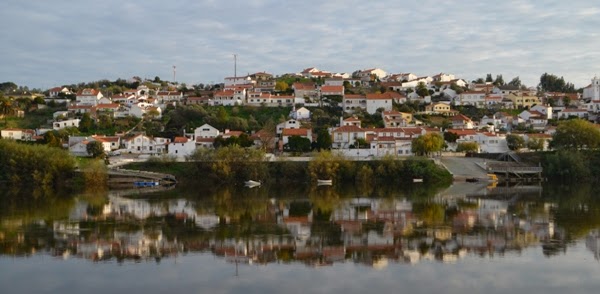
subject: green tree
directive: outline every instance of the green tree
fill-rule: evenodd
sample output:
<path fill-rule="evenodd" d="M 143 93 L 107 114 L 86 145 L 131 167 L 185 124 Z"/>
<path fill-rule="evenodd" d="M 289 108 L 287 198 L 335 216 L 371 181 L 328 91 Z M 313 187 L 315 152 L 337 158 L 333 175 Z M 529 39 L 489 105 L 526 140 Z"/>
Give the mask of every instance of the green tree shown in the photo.
<path fill-rule="evenodd" d="M 317 150 L 327 150 L 331 149 L 332 143 L 332 139 L 327 129 L 323 128 L 324 129 L 320 129 L 317 133 L 316 146 L 315 146 Z"/>
<path fill-rule="evenodd" d="M 503 79 L 502 75 L 497 75 L 495 80 L 494 80 L 493 84 L 497 86 L 503 86 L 505 83 Z"/>
<path fill-rule="evenodd" d="M 430 94 L 428 89 L 427 88 L 426 84 L 423 82 L 419 82 L 416 88 L 416 92 L 419 96 L 424 97 L 429 95 Z"/>
<path fill-rule="evenodd" d="M 492 74 L 490 73 L 489 72 L 486 76 L 485 82 L 493 82 Z"/>
<path fill-rule="evenodd" d="M 444 143 L 444 139 L 440 134 L 436 133 L 428 133 L 418 137 L 412 140 L 412 152 L 418 155 L 423 155 L 428 156 L 435 152 L 438 152 L 442 150 Z"/>
<path fill-rule="evenodd" d="M 519 87 L 519 89 L 522 85 L 522 83 L 519 77 L 520 76 L 518 76 L 514 78 L 507 84 L 510 86 Z"/>
<path fill-rule="evenodd" d="M 530 137 L 527 143 L 527 148 L 534 151 L 539 151 L 544 149 L 544 140 L 540 138 L 532 138 Z"/>
<path fill-rule="evenodd" d="M 310 139 L 299 136 L 292 136 L 288 139 L 288 143 L 286 145 L 288 150 L 294 152 L 307 152 L 311 150 L 311 144 Z"/>
<path fill-rule="evenodd" d="M 571 119 L 573 120 L 560 121 L 557 127 L 550 146 L 555 149 L 579 150 L 586 149 L 597 149 L 600 145 L 600 131 L 591 123 L 585 120 L 579 119 Z"/>
<path fill-rule="evenodd" d="M 91 141 L 93 142 L 89 142 L 86 146 L 86 152 L 94 158 L 101 158 L 105 156 L 104 148 L 102 143 L 98 141 Z"/>
<path fill-rule="evenodd" d="M 277 81 L 275 85 L 275 91 L 280 92 L 284 92 L 288 91 L 289 87 L 288 83 L 284 81 Z"/>
<path fill-rule="evenodd" d="M 463 143 L 459 143 L 456 150 L 458 152 L 477 152 L 479 151 L 479 147 L 478 143 L 474 142 L 461 142 Z"/>
<path fill-rule="evenodd" d="M 456 133 L 450 132 L 445 132 L 444 135 L 444 140 L 450 143 L 455 143 L 456 141 L 459 137 Z"/>
<path fill-rule="evenodd" d="M 89 113 L 84 113 L 79 123 L 79 127 L 78 128 L 80 132 L 85 133 L 90 132 L 92 129 L 94 125 L 94 121 L 91 118 Z"/>
<path fill-rule="evenodd" d="M 525 147 L 525 141 L 522 136 L 514 134 L 510 134 L 506 136 L 506 138 L 507 144 L 510 150 L 517 151 Z"/>

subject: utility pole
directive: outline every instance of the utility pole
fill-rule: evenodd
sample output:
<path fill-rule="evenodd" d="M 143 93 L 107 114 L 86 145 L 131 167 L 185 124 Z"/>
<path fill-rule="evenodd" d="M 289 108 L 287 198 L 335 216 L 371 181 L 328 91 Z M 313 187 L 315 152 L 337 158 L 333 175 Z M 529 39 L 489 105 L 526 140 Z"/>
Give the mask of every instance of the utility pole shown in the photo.
<path fill-rule="evenodd" d="M 173 67 L 173 82 L 175 85 L 176 81 L 176 67 L 175 65 L 171 66 Z"/>

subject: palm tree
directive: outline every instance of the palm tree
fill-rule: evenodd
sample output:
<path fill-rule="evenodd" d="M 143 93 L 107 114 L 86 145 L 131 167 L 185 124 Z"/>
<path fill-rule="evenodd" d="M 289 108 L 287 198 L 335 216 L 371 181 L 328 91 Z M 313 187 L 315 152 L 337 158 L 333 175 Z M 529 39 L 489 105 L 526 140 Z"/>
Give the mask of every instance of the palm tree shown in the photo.
<path fill-rule="evenodd" d="M 7 117 L 13 113 L 14 111 L 14 106 L 9 98 L 5 98 L 4 97 L 0 98 L 0 114 L 3 114 L 4 116 L 5 122 L 5 126 L 7 123 Z"/>

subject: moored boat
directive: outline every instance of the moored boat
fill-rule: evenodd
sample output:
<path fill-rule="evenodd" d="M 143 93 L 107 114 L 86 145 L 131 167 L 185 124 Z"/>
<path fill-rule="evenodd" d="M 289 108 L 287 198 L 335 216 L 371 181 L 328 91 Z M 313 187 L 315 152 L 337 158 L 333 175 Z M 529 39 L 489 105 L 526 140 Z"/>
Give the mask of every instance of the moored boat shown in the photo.
<path fill-rule="evenodd" d="M 323 179 L 322 181 L 322 179 L 318 179 L 317 182 L 318 185 L 332 185 L 332 181 L 331 179 L 327 180 Z"/>

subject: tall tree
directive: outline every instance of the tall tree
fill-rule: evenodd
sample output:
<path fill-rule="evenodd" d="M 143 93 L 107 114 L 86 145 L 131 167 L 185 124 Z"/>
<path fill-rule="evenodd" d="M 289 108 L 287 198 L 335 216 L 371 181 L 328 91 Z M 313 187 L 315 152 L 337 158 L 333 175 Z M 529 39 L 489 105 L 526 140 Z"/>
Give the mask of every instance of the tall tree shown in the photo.
<path fill-rule="evenodd" d="M 525 142 L 522 136 L 514 134 L 510 134 L 506 136 L 506 138 L 507 144 L 510 150 L 517 151 L 525 147 Z"/>
<path fill-rule="evenodd" d="M 319 151 L 322 150 L 327 150 L 331 149 L 332 143 L 332 139 L 327 129 L 323 128 L 324 129 L 321 129 L 317 132 L 316 147 Z"/>
<path fill-rule="evenodd" d="M 441 151 L 443 147 L 444 141 L 443 137 L 439 134 L 435 133 L 428 133 L 418 137 L 412 140 L 412 152 L 418 155 L 424 155 L 428 156 L 436 152 Z"/>
<path fill-rule="evenodd" d="M 492 74 L 490 73 L 489 72 L 486 76 L 485 82 L 493 82 Z"/>
<path fill-rule="evenodd" d="M 519 87 L 519 89 L 522 85 L 522 83 L 519 77 L 520 76 L 518 76 L 514 78 L 507 84 L 510 86 Z"/>
<path fill-rule="evenodd" d="M 89 142 L 86 146 L 86 152 L 94 158 L 100 158 L 104 156 L 105 155 L 104 150 L 103 144 L 101 142 L 97 141 L 91 141 L 93 142 Z"/>
<path fill-rule="evenodd" d="M 505 83 L 501 74 L 499 75 L 497 75 L 496 78 L 493 83 L 496 86 L 503 86 Z"/>
<path fill-rule="evenodd" d="M 555 133 L 551 142 L 551 147 L 557 149 L 577 150 L 586 149 L 595 149 L 600 147 L 600 131 L 591 123 L 585 120 L 579 119 L 573 119 L 571 120 L 561 121 L 558 125 Z"/>

